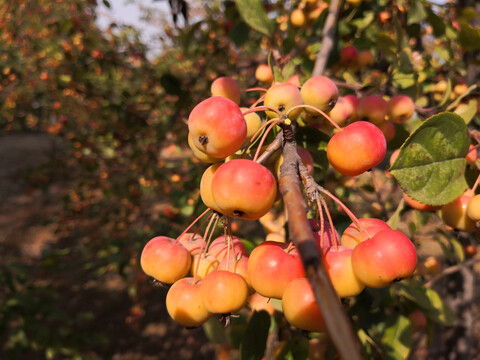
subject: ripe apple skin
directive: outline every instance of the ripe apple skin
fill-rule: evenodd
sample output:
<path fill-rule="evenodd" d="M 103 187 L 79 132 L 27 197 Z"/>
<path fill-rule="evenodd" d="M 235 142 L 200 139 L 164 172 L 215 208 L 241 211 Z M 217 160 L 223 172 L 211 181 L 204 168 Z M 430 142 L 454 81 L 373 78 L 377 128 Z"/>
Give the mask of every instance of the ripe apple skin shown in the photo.
<path fill-rule="evenodd" d="M 380 124 L 386 120 L 387 112 L 387 103 L 381 96 L 377 95 L 371 95 L 361 99 L 358 105 L 357 110 L 357 115 L 360 120 L 364 121 L 368 121 L 378 126 Z"/>
<path fill-rule="evenodd" d="M 236 105 L 240 104 L 240 89 L 236 81 L 229 77 L 220 77 L 213 81 L 211 85 L 211 90 L 212 96 L 219 96 L 227 98 L 238 104 Z"/>
<path fill-rule="evenodd" d="M 264 104 L 266 106 L 270 106 L 279 110 L 283 115 L 288 113 L 288 117 L 292 120 L 295 120 L 299 116 L 302 111 L 302 107 L 290 112 L 288 111 L 293 107 L 304 104 L 298 88 L 294 85 L 288 82 L 283 82 L 281 83 L 277 83 L 271 86 L 267 91 L 265 95 Z M 267 116 L 270 118 L 280 117 L 275 111 L 266 111 Z"/>
<path fill-rule="evenodd" d="M 467 190 L 465 193 L 452 202 L 441 207 L 441 216 L 446 225 L 450 226 L 458 230 L 468 232 L 475 232 L 475 223 L 467 214 L 467 208 L 474 195 L 471 190 Z"/>
<path fill-rule="evenodd" d="M 192 261 L 190 269 L 190 274 L 195 277 L 195 271 L 197 271 L 196 278 L 201 280 L 205 278 L 210 272 L 217 270 L 219 264 L 219 260 L 212 255 L 208 254 L 197 254 L 192 257 Z M 198 271 L 196 270 L 198 265 Z"/>
<path fill-rule="evenodd" d="M 326 113 L 332 110 L 336 103 L 338 98 L 338 89 L 335 83 L 326 76 L 315 76 L 308 79 L 303 85 L 300 91 L 301 97 L 305 105 L 309 105 L 317 108 Z M 319 113 L 313 109 L 305 108 L 305 112 L 312 115 L 319 115 Z"/>
<path fill-rule="evenodd" d="M 308 219 L 308 222 L 312 230 L 314 237 L 315 242 L 321 254 L 326 252 L 330 247 L 335 246 L 340 239 L 340 237 L 336 229 L 332 229 L 328 221 L 324 221 L 324 228 L 323 230 L 324 234 L 323 241 L 323 245 L 321 242 L 321 223 L 314 219 Z"/>
<path fill-rule="evenodd" d="M 441 207 L 437 206 L 434 206 L 425 204 L 413 199 L 405 193 L 403 193 L 403 197 L 406 203 L 412 208 L 421 211 L 425 211 L 429 212 L 438 210 Z"/>
<path fill-rule="evenodd" d="M 354 248 L 360 243 L 364 241 L 369 239 L 369 236 L 360 228 L 353 222 L 345 230 L 341 238 L 341 245 L 347 247 Z M 360 218 L 359 221 L 367 231 L 369 235 L 373 237 L 377 233 L 382 230 L 390 229 L 390 226 L 385 222 L 379 219 L 373 218 Z"/>
<path fill-rule="evenodd" d="M 254 292 L 250 279 L 248 275 L 248 262 L 249 258 L 248 254 L 241 254 L 235 257 L 231 254 L 229 259 L 226 257 L 221 261 L 218 267 L 218 270 L 224 270 L 232 272 L 240 275 L 244 278 L 247 283 L 249 290 L 249 294 Z"/>
<path fill-rule="evenodd" d="M 478 156 L 478 152 L 474 145 L 472 143 L 469 147 L 469 151 L 466 157 L 466 160 L 468 164 L 474 164 Z"/>
<path fill-rule="evenodd" d="M 199 149 L 197 148 L 193 142 L 193 139 L 190 133 L 189 133 L 187 138 L 188 144 L 194 155 L 197 159 L 203 162 L 210 163 L 215 163 L 221 161 L 223 160 L 221 159 L 212 157 L 203 152 Z"/>
<path fill-rule="evenodd" d="M 244 116 L 247 126 L 247 134 L 245 142 L 246 144 L 260 128 L 262 126 L 262 122 L 260 116 L 256 113 L 248 113 L 248 114 Z M 245 107 L 240 108 L 242 112 L 245 112 L 249 109 Z"/>
<path fill-rule="evenodd" d="M 259 64 L 255 72 L 255 78 L 260 82 L 271 84 L 274 80 L 272 71 L 270 67 L 266 64 Z"/>
<path fill-rule="evenodd" d="M 227 254 L 230 250 L 230 255 L 232 256 L 234 252 L 238 257 L 241 255 L 248 255 L 248 252 L 244 244 L 238 237 L 232 236 L 230 246 L 229 244 L 228 238 L 222 235 L 211 242 L 208 249 L 208 253 L 216 257 L 220 262 L 227 257 Z M 229 245 L 231 249 L 228 249 Z"/>
<path fill-rule="evenodd" d="M 148 275 L 153 277 L 162 283 L 171 284 L 186 276 L 191 263 L 191 254 L 184 246 L 176 242 L 176 240 L 165 236 L 158 236 L 151 239 L 145 246 L 142 252 L 140 260 L 142 270 Z"/>
<path fill-rule="evenodd" d="M 369 50 L 363 50 L 358 53 L 356 63 L 358 67 L 362 69 L 373 65 L 375 61 L 374 54 Z"/>
<path fill-rule="evenodd" d="M 385 137 L 379 128 L 371 123 L 363 121 L 357 121 L 347 126 L 341 131 L 335 134 L 330 140 L 327 146 L 327 157 L 331 165 L 339 172 L 344 175 L 353 176 L 359 175 L 379 164 L 385 156 L 387 147 Z"/>
<path fill-rule="evenodd" d="M 358 121 L 357 110 L 358 105 L 360 102 L 360 98 L 359 98 L 354 95 L 350 94 L 342 97 L 342 99 L 348 102 L 349 102 L 353 109 L 353 112 L 350 119 L 350 123 L 357 121 Z"/>
<path fill-rule="evenodd" d="M 306 26 L 307 24 L 307 18 L 302 10 L 297 8 L 293 10 L 290 16 L 290 20 L 291 24 L 295 27 L 301 28 Z"/>
<path fill-rule="evenodd" d="M 365 286 L 357 277 L 353 271 L 351 261 L 353 249 L 348 247 L 340 246 L 336 247 L 332 246 L 325 252 L 323 257 L 331 282 L 340 298 L 351 297 L 355 296 L 361 293 Z"/>
<path fill-rule="evenodd" d="M 273 174 L 264 166 L 253 161 L 245 159 L 234 159 L 223 164 L 217 169 L 213 177 L 211 185 L 213 199 L 219 208 L 221 213 L 234 218 L 238 218 L 248 220 L 255 220 L 266 214 L 274 203 L 277 191 L 277 185 Z"/>
<path fill-rule="evenodd" d="M 387 142 L 393 140 L 396 134 L 396 130 L 395 126 L 393 122 L 389 120 L 387 120 L 381 123 L 382 124 L 377 125 L 384 135 Z"/>
<path fill-rule="evenodd" d="M 358 50 L 353 46 L 345 46 L 340 52 L 340 60 L 343 65 L 347 66 L 347 67 L 356 63 L 357 62 L 358 54 Z"/>
<path fill-rule="evenodd" d="M 285 289 L 282 300 L 282 306 L 285 317 L 290 324 L 300 329 L 312 332 L 324 332 L 326 329 L 322 313 L 316 302 L 314 294 L 310 284 L 307 278 L 303 277 L 292 280 Z"/>
<path fill-rule="evenodd" d="M 328 114 L 332 120 L 340 126 L 342 126 L 348 123 L 354 114 L 354 108 L 351 102 L 347 100 L 343 97 L 339 97 L 334 107 Z"/>
<path fill-rule="evenodd" d="M 415 111 L 415 105 L 413 101 L 409 96 L 403 95 L 394 95 L 387 103 L 387 113 L 388 117 L 392 122 L 400 124 L 408 121 L 413 115 Z"/>
<path fill-rule="evenodd" d="M 381 288 L 387 286 L 395 280 L 402 279 L 412 274 L 415 269 L 417 262 L 417 255 L 415 247 L 408 237 L 399 231 L 391 229 L 387 229 L 379 232 L 370 239 L 360 243 L 353 250 L 351 262 L 353 271 L 359 280 L 367 286 L 374 288 Z"/>
<path fill-rule="evenodd" d="M 200 192 L 201 198 L 205 205 L 215 211 L 221 213 L 220 209 L 213 199 L 212 190 L 212 181 L 215 173 L 222 163 L 216 163 L 207 168 L 202 176 L 200 183 Z"/>
<path fill-rule="evenodd" d="M 178 240 L 178 242 L 184 246 L 190 253 L 192 255 L 194 255 L 199 254 L 203 243 L 204 243 L 204 237 L 197 233 L 184 233 Z"/>
<path fill-rule="evenodd" d="M 225 314 L 239 311 L 246 304 L 249 292 L 247 284 L 243 277 L 241 275 L 225 270 L 217 270 L 208 274 L 202 282 L 201 287 L 201 295 L 204 306 L 209 312 L 219 314 Z"/>
<path fill-rule="evenodd" d="M 250 255 L 248 265 L 248 272 L 250 280 L 254 289 L 263 296 L 274 298 L 281 299 L 286 286 L 294 279 L 305 276 L 303 265 L 296 249 L 293 246 L 287 254 L 286 250 L 289 244 L 283 243 L 266 241 L 255 248 Z"/>
<path fill-rule="evenodd" d="M 467 206 L 467 215 L 471 220 L 476 222 L 480 220 L 480 195 L 476 195 L 472 197 Z"/>
<path fill-rule="evenodd" d="M 201 282 L 194 283 L 192 277 L 188 277 L 179 280 L 173 284 L 167 292 L 166 301 L 167 310 L 172 319 L 186 327 L 194 327 L 202 325 L 205 322 L 211 317 L 211 313 L 206 308 L 203 303 L 201 295 Z"/>
<path fill-rule="evenodd" d="M 230 99 L 216 96 L 217 97 L 211 97 L 197 104 L 191 112 L 188 119 L 188 128 L 195 146 L 204 153 L 215 158 L 224 158 L 236 152 L 243 144 L 246 138 L 247 132 L 247 126 L 243 115 L 238 105 Z"/>

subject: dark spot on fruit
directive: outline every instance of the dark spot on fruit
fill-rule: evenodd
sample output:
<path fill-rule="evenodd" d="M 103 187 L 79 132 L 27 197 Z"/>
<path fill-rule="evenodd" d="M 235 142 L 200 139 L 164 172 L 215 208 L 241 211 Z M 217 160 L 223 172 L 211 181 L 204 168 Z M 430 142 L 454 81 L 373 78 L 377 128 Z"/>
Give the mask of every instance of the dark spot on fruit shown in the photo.
<path fill-rule="evenodd" d="M 205 135 L 201 135 L 198 140 L 199 140 L 200 144 L 203 145 L 207 144 L 208 142 L 208 137 Z"/>
<path fill-rule="evenodd" d="M 278 108 L 279 111 L 284 111 L 285 109 L 285 105 L 281 104 L 283 105 L 279 105 Z"/>
<path fill-rule="evenodd" d="M 368 121 L 368 117 L 364 116 L 365 117 L 361 117 L 360 120 L 363 121 Z"/>
<path fill-rule="evenodd" d="M 328 104 L 329 108 L 329 110 L 333 109 L 333 108 L 336 104 L 337 100 L 336 102 L 336 99 L 331 99 Z"/>
<path fill-rule="evenodd" d="M 234 217 L 240 217 L 244 215 L 244 212 L 243 212 L 239 210 L 234 210 L 233 213 Z"/>

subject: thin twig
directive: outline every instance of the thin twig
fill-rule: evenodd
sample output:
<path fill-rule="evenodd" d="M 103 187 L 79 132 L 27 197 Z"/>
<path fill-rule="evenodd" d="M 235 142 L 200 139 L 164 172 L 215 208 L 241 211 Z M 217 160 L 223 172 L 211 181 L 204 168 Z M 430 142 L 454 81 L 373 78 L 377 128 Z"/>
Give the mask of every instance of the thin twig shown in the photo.
<path fill-rule="evenodd" d="M 330 52 L 333 48 L 334 44 L 335 29 L 338 15 L 342 1 L 338 0 L 332 0 L 329 7 L 329 11 L 327 16 L 323 30 L 322 43 L 321 49 L 317 54 L 313 72 L 311 76 L 318 76 L 322 75 L 325 70 Z"/>

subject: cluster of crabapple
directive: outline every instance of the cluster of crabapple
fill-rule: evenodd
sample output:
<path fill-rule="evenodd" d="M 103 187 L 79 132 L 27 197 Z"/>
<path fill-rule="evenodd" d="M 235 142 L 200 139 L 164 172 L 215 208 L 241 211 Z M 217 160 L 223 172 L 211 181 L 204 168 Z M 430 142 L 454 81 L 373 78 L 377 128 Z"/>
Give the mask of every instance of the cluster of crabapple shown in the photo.
<path fill-rule="evenodd" d="M 171 284 L 166 297 L 167 310 L 174 320 L 187 327 L 199 326 L 210 318 L 212 314 L 227 314 L 239 311 L 246 305 L 250 295 L 256 293 L 268 299 L 272 298 L 281 300 L 283 312 L 288 322 L 297 328 L 317 332 L 325 330 L 323 318 L 305 274 L 300 255 L 293 243 L 266 241 L 257 246 L 249 253 L 241 240 L 231 234 L 230 219 L 257 220 L 268 214 L 277 198 L 277 182 L 284 157 L 277 153 L 273 166 L 262 165 L 269 159 L 259 154 L 273 156 L 263 144 L 269 132 L 275 126 L 289 127 L 293 122 L 307 126 L 325 118 L 336 129 L 327 146 L 327 157 L 333 168 L 344 175 L 357 176 L 378 165 L 386 155 L 386 140 L 382 131 L 370 117 L 375 110 L 366 111 L 364 115 L 358 110 L 364 99 L 350 113 L 351 120 L 338 123 L 328 115 L 345 101 L 338 97 L 338 87 L 326 76 L 313 76 L 298 87 L 290 82 L 272 83 L 250 108 L 240 108 L 241 93 L 238 84 L 232 78 L 222 77 L 215 80 L 211 87 L 212 96 L 199 103 L 191 112 L 188 119 L 188 142 L 196 159 L 211 164 L 205 171 L 200 182 L 200 197 L 208 209 L 176 239 L 160 235 L 151 239 L 143 249 L 140 262 L 144 272 L 162 283 Z M 322 188 L 325 195 L 340 203 L 353 221 L 341 236 L 336 231 L 325 203 L 317 200 L 317 216 L 309 222 L 319 253 L 323 257 L 332 284 L 340 298 L 356 296 L 367 286 L 374 288 L 384 287 L 413 273 L 417 260 L 416 250 L 409 238 L 379 219 L 358 219 L 334 195 Z M 298 153 L 310 176 L 313 172 L 313 158 L 307 150 L 298 147 Z M 214 230 L 220 220 L 224 226 L 224 234 L 212 241 Z M 390 112 L 388 116 L 403 121 L 407 115 Z M 203 223 L 195 232 L 188 231 L 205 216 Z M 257 147 L 252 158 L 249 152 L 257 141 Z M 259 112 L 264 112 L 268 120 L 262 121 Z M 199 229 L 209 221 L 202 236 Z M 387 104 L 383 118 L 387 117 Z M 328 221 L 322 216 L 325 210 Z"/>

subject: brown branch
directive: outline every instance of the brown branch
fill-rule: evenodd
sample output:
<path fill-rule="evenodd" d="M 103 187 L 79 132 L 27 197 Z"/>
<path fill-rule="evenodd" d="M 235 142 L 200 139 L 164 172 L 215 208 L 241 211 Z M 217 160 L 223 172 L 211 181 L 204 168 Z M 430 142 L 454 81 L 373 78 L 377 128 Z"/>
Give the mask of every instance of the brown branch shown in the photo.
<path fill-rule="evenodd" d="M 264 164 L 275 152 L 281 148 L 283 141 L 283 132 L 280 131 L 277 135 L 275 139 L 271 142 L 262 154 L 258 157 L 257 162 L 257 163 Z"/>
<path fill-rule="evenodd" d="M 327 330 L 334 345 L 341 359 L 357 360 L 362 359 L 360 343 L 354 331 L 351 323 L 330 281 L 326 268 L 315 244 L 312 231 L 307 221 L 306 206 L 299 180 L 299 165 L 301 161 L 296 149 L 296 145 L 293 134 L 292 126 L 284 126 L 284 161 L 281 167 L 281 172 L 279 181 L 280 189 L 288 216 L 288 222 L 290 237 L 300 253 L 307 277 L 312 286 L 318 305 L 322 311 Z"/>
<path fill-rule="evenodd" d="M 342 1 L 338 0 L 332 0 L 329 7 L 329 11 L 327 16 L 323 30 L 322 45 L 320 50 L 317 54 L 313 72 L 311 76 L 317 76 L 322 75 L 326 67 L 329 55 L 334 45 L 335 28 L 338 15 Z"/>
<path fill-rule="evenodd" d="M 449 267 L 433 277 L 433 278 L 424 284 L 424 287 L 428 287 L 426 288 L 432 287 L 433 284 L 444 277 L 454 273 L 460 271 L 465 268 L 473 265 L 478 262 L 480 262 L 480 259 L 476 258 L 473 258 L 454 266 Z"/>

